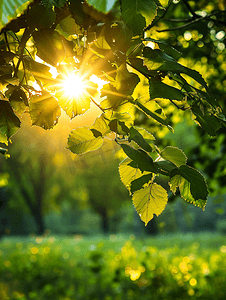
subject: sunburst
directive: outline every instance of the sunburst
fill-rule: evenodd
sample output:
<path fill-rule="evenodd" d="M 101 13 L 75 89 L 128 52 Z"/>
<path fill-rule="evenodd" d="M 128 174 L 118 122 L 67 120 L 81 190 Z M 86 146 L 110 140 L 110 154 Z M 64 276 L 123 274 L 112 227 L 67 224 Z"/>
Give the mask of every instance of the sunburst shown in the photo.
<path fill-rule="evenodd" d="M 84 92 L 85 88 L 83 79 L 78 75 L 73 73 L 70 73 L 72 74 L 67 75 L 64 80 L 63 83 L 63 88 L 66 96 L 73 97 L 78 97 Z"/>

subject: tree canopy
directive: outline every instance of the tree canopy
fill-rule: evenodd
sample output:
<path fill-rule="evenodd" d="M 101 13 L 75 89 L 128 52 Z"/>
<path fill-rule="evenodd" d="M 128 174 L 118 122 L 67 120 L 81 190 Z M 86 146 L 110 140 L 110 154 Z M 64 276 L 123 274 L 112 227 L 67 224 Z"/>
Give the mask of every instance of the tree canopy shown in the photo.
<path fill-rule="evenodd" d="M 24 113 L 29 113 L 32 124 L 41 127 L 46 130 L 51 129 L 57 124 L 63 109 L 71 120 L 96 106 L 99 113 L 91 126 L 84 126 L 73 129 L 68 138 L 68 149 L 78 155 L 101 148 L 104 139 L 112 138 L 122 148 L 124 159 L 119 166 L 120 178 L 132 196 L 133 203 L 140 217 L 146 224 L 152 219 L 154 214 L 159 215 L 164 209 L 168 200 L 167 190 L 157 182 L 158 176 L 166 176 L 172 194 L 179 193 L 186 201 L 204 209 L 206 204 L 208 192 L 206 181 L 199 171 L 187 164 L 187 158 L 184 152 L 175 146 L 165 145 L 162 141 L 167 132 L 173 132 L 176 124 L 185 118 L 192 118 L 209 136 L 216 136 L 226 126 L 224 98 L 216 99 L 216 88 L 208 85 L 206 81 L 206 75 L 197 71 L 196 62 L 204 60 L 204 55 L 211 47 L 210 60 L 216 58 L 225 71 L 225 64 L 222 58 L 225 52 L 225 8 L 222 0 L 215 4 L 207 4 L 203 1 L 196 2 L 192 1 L 126 0 L 113 1 L 101 0 L 36 0 L 32 1 L 18 0 L 1 1 L 0 10 L 1 20 L 0 45 L 0 142 L 7 145 L 9 140 L 20 129 L 21 117 Z M 195 43 L 191 46 L 200 48 L 200 57 L 185 52 L 190 40 Z M 211 84 L 217 83 L 217 90 L 223 91 L 225 80 L 221 82 L 213 81 L 214 77 L 209 76 Z M 188 62 L 177 48 L 182 48 L 194 66 L 189 66 Z M 175 41 L 176 31 L 189 29 L 179 39 Z M 202 24 L 202 33 L 193 28 Z M 0 152 L 6 155 L 7 151 L 4 146 Z M 221 70 L 217 64 L 214 70 Z"/>

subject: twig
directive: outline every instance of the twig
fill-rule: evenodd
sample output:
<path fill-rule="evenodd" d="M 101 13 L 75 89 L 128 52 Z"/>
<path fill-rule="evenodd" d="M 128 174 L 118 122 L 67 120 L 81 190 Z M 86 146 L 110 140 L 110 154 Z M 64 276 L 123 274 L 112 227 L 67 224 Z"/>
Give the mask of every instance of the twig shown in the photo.
<path fill-rule="evenodd" d="M 26 28 L 21 39 L 20 44 L 21 51 L 18 62 L 17 61 L 17 65 L 15 69 L 14 76 L 16 77 L 18 72 L 21 61 L 23 60 L 24 50 L 26 46 L 26 44 L 29 38 L 30 38 L 30 34 L 33 29 L 31 28 Z"/>
<path fill-rule="evenodd" d="M 93 103 L 103 112 L 105 112 L 105 108 L 104 110 L 94 99 L 90 94 L 90 98 Z"/>
<path fill-rule="evenodd" d="M 191 14 L 192 14 L 193 18 L 195 18 L 199 17 L 193 10 L 190 5 L 187 1 L 188 0 L 183 0 L 183 2 Z"/>
<path fill-rule="evenodd" d="M 7 35 L 6 31 L 5 33 L 4 31 L 4 36 L 8 51 L 11 52 L 8 40 Z M 14 62 L 12 59 L 13 69 L 14 67 L 14 73 L 16 68 Z"/>
<path fill-rule="evenodd" d="M 153 27 L 163 18 L 164 18 L 164 17 L 166 14 L 168 10 L 172 3 L 172 0 L 170 0 L 168 6 L 165 10 L 163 14 L 161 15 L 163 16 L 161 16 L 154 22 L 147 26 L 144 30 L 144 32 L 151 29 Z"/>
<path fill-rule="evenodd" d="M 126 60 L 126 64 L 127 64 L 131 67 L 133 68 L 144 76 L 148 79 L 150 78 L 148 77 L 153 77 L 151 75 L 149 76 L 144 73 L 135 67 L 127 61 Z"/>
<path fill-rule="evenodd" d="M 184 19 L 172 19 L 164 18 L 165 21 L 173 22 L 177 23 L 176 22 L 180 23 L 178 22 L 189 22 L 193 19 L 192 18 Z"/>
<path fill-rule="evenodd" d="M 226 10 L 222 10 L 224 11 L 219 11 L 208 15 L 203 17 L 198 17 L 200 18 L 190 21 L 190 22 L 177 27 L 166 29 L 161 30 L 157 30 L 157 32 L 161 33 L 162 32 L 172 31 L 182 29 L 188 27 L 193 24 L 203 20 L 211 18 L 211 17 L 219 14 L 224 13 L 226 12 Z"/>

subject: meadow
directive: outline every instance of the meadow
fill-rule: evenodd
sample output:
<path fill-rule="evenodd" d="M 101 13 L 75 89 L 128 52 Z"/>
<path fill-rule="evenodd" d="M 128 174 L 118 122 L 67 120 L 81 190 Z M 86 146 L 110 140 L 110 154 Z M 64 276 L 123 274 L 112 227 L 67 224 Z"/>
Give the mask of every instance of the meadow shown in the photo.
<path fill-rule="evenodd" d="M 201 234 L 165 235 L 154 237 L 141 237 L 118 235 L 87 237 L 76 235 L 72 237 L 62 236 L 49 236 L 11 237 L 3 238 L 0 242 L 0 300 L 16 299 L 25 300 L 31 299 L 38 300 L 119 300 L 140 299 L 144 300 L 199 299 L 205 300 L 212 299 L 218 300 L 226 298 L 226 237 L 218 234 L 203 233 Z"/>

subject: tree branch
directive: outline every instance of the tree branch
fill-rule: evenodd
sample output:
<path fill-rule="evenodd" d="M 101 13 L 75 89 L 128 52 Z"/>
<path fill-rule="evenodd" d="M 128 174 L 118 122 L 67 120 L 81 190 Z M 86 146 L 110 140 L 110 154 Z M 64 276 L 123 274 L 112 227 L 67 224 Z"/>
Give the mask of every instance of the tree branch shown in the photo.
<path fill-rule="evenodd" d="M 208 15 L 203 17 L 198 17 L 200 18 L 190 21 L 190 22 L 177 27 L 166 29 L 161 30 L 157 30 L 157 32 L 162 33 L 160 32 L 165 32 L 170 31 L 179 30 L 190 26 L 198 22 L 202 21 L 206 19 L 210 19 L 213 16 L 215 16 L 219 14 L 224 13 L 226 12 L 226 10 L 222 10 L 224 11 L 219 11 Z"/>
<path fill-rule="evenodd" d="M 7 48 L 9 52 L 11 52 L 8 40 L 7 35 L 6 31 L 5 33 L 4 31 L 4 36 Z M 15 73 L 15 68 L 16 68 L 13 60 L 12 59 L 13 69 L 14 67 L 14 71 Z"/>
<path fill-rule="evenodd" d="M 170 0 L 168 5 L 163 14 L 161 15 L 163 16 L 161 16 L 154 22 L 147 26 L 144 30 L 145 33 L 146 31 L 151 29 L 153 27 L 162 19 L 163 19 L 166 14 L 172 3 L 172 0 Z"/>
<path fill-rule="evenodd" d="M 184 3 L 186 7 L 192 15 L 193 17 L 193 19 L 199 17 L 193 10 L 187 0 L 183 0 L 183 4 Z"/>

